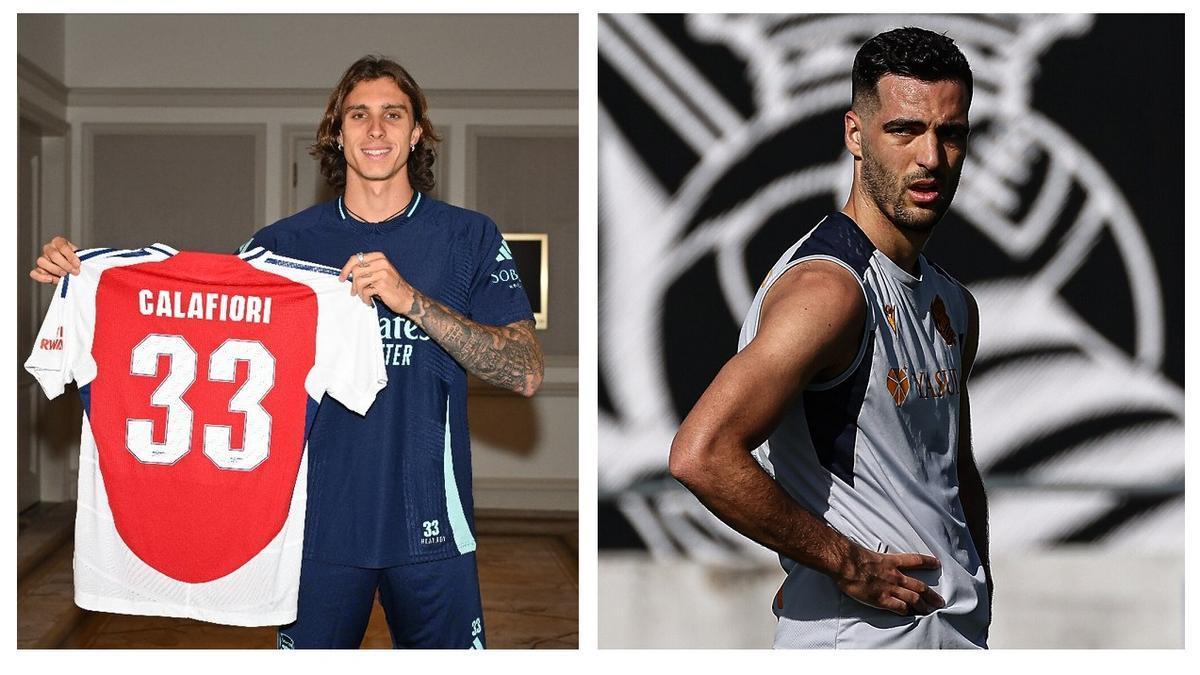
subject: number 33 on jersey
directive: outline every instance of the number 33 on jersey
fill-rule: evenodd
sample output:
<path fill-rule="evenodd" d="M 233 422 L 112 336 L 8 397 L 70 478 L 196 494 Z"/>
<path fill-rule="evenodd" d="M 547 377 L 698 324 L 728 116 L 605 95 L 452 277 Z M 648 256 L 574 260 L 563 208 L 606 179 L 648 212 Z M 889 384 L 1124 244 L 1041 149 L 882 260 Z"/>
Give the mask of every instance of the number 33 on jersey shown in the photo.
<path fill-rule="evenodd" d="M 339 270 L 280 256 L 259 247 L 236 256 L 178 251 L 157 243 L 141 250 L 80 250 L 81 273 L 61 280 L 26 367 L 52 399 L 70 382 L 76 382 L 84 405 L 75 542 L 75 602 L 81 607 L 98 611 L 183 617 L 236 625 L 280 625 L 294 621 L 305 515 L 307 466 L 306 440 L 319 400 L 327 393 L 362 415 L 387 382 L 376 312 L 349 293 L 349 282 L 338 282 Z"/>

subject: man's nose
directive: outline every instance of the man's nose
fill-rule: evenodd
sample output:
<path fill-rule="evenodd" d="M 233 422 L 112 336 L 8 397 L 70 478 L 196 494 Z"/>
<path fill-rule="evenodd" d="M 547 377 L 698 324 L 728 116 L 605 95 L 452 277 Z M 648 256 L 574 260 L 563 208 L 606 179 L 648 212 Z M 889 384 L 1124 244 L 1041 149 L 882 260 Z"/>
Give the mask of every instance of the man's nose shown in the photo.
<path fill-rule="evenodd" d="M 385 134 L 385 128 L 382 122 L 382 118 L 377 116 L 372 116 L 370 119 L 370 124 L 368 128 L 368 135 L 372 138 L 382 138 Z"/>
<path fill-rule="evenodd" d="M 939 142 L 936 133 L 930 130 L 916 140 L 916 155 L 915 160 L 918 165 L 930 171 L 933 171 L 940 167 L 943 160 L 942 155 L 942 148 Z"/>

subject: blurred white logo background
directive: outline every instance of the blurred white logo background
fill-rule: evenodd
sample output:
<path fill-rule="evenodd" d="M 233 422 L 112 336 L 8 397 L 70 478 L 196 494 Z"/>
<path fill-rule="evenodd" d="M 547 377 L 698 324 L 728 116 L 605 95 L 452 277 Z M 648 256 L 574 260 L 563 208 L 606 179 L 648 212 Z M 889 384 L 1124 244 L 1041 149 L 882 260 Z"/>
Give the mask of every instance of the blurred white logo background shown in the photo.
<path fill-rule="evenodd" d="M 931 257 L 968 284 L 981 306 L 981 348 L 971 385 L 974 448 L 989 491 L 993 556 L 997 561 L 997 622 L 1017 615 L 1022 600 L 1003 575 L 1005 554 L 1050 550 L 1042 570 L 1068 569 L 1077 549 L 1162 556 L 1168 570 L 1183 569 L 1183 390 L 1161 372 L 1167 347 L 1163 295 L 1150 246 L 1125 196 L 1097 159 L 1066 130 L 1032 107 L 1040 57 L 1056 42 L 1085 37 L 1095 22 L 1090 16 L 829 16 L 707 15 L 682 18 L 682 32 L 669 33 L 649 17 L 626 15 L 600 18 L 601 86 L 600 135 L 600 374 L 607 404 L 600 417 L 601 546 L 616 540 L 604 528 L 625 528 L 645 554 L 601 559 L 602 598 L 627 578 L 616 570 L 651 564 L 705 566 L 709 587 L 715 568 L 753 585 L 751 570 L 770 568 L 776 557 L 728 529 L 665 474 L 670 441 L 698 386 L 678 382 L 714 374 L 722 359 L 694 346 L 739 325 L 770 262 L 828 212 L 844 204 L 852 173 L 850 156 L 840 147 L 840 124 L 816 130 L 833 138 L 805 144 L 814 119 L 839 119 L 848 105 L 852 59 L 864 39 L 893 27 L 915 25 L 950 34 L 972 65 L 975 80 L 970 153 L 955 202 L 933 239 L 950 238 L 953 228 L 970 227 L 987 248 L 958 243 L 952 258 Z M 1133 341 L 1106 336 L 1062 290 L 1090 260 L 1100 241 L 1115 254 L 1102 262 L 1125 291 L 1117 297 L 1087 296 L 1086 302 L 1127 314 Z M 745 64 L 743 99 L 736 106 L 695 60 L 707 45 L 723 47 Z M 711 308 L 711 322 L 688 311 L 686 338 L 671 329 L 682 284 L 705 296 L 696 306 Z M 632 97 L 666 127 L 647 134 L 632 115 L 612 112 Z M 771 580 L 750 603 L 737 600 L 769 628 Z M 766 264 L 751 270 L 756 245 L 771 249 Z M 782 168 L 757 170 L 747 185 L 748 168 L 773 163 Z M 635 638 L 609 630 L 616 647 Z M 1168 588 L 1177 602 L 1182 626 L 1182 589 Z M 682 585 L 692 567 L 668 577 Z M 989 275 L 971 269 L 986 257 Z M 665 636 L 672 645 L 689 644 L 683 636 Z M 1086 630 L 1075 646 L 1093 646 Z M 707 587 L 686 592 L 722 593 Z M 735 343 L 719 346 L 732 356 Z M 602 602 L 602 646 L 606 632 Z"/>

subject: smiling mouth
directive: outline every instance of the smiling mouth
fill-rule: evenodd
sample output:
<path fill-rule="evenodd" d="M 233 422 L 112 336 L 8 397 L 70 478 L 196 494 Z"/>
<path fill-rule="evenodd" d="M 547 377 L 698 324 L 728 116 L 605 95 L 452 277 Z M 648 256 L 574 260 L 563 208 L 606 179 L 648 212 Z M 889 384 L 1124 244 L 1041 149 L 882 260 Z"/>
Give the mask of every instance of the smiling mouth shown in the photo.
<path fill-rule="evenodd" d="M 389 147 L 384 149 L 363 149 L 362 153 L 372 158 L 381 158 L 387 155 L 392 151 Z"/>

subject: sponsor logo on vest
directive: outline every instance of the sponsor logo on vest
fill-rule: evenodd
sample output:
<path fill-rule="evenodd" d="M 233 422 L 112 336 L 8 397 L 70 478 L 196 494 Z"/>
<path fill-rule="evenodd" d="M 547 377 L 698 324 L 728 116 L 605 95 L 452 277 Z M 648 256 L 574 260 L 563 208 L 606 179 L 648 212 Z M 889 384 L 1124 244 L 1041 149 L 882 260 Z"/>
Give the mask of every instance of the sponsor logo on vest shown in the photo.
<path fill-rule="evenodd" d="M 922 371 L 913 371 L 913 377 L 917 393 L 922 399 L 939 398 L 958 394 L 958 372 L 956 368 L 947 368 L 930 372 Z"/>
<path fill-rule="evenodd" d="M 947 368 L 931 371 L 910 370 L 906 368 L 890 368 L 887 375 L 887 388 L 898 406 L 903 405 L 911 390 L 915 392 L 920 399 L 938 399 L 958 394 L 959 385 L 959 376 L 957 368 Z"/>
<path fill-rule="evenodd" d="M 893 398 L 898 406 L 902 405 L 908 393 L 910 387 L 910 383 L 906 369 L 900 368 L 893 368 L 888 371 L 887 380 L 887 387 Z"/>

